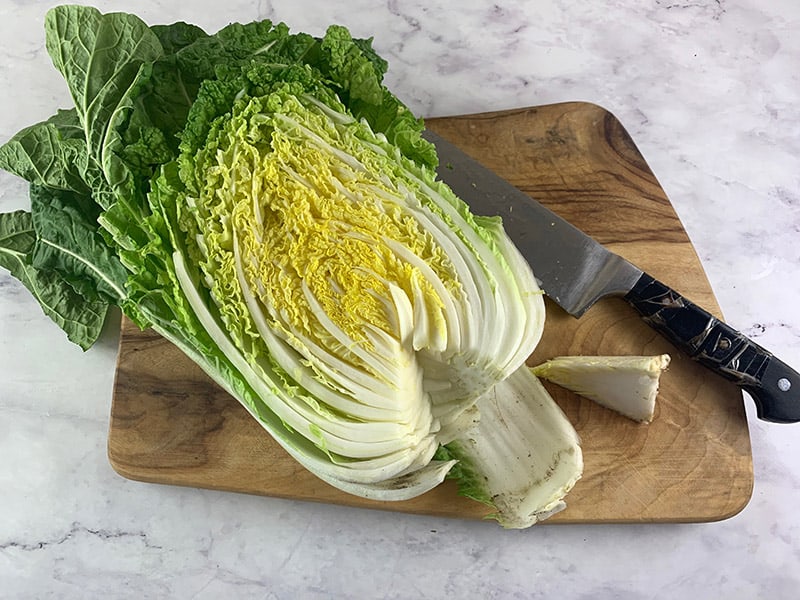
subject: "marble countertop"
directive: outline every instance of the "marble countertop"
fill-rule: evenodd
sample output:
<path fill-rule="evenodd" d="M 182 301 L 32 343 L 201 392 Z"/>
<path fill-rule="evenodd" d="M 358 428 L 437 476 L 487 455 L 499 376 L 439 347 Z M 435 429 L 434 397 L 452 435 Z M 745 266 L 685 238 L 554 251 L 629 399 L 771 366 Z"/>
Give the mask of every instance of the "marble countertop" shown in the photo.
<path fill-rule="evenodd" d="M 0 284 L 0 598 L 524 598 L 793 597 L 800 583 L 800 428 L 757 421 L 751 400 L 745 396 L 752 439 L 755 483 L 752 499 L 741 513 L 720 523 L 653 525 L 541 525 L 527 531 L 503 531 L 494 524 L 403 515 L 227 493 L 135 483 L 119 477 L 107 463 L 106 445 L 118 323 L 110 323 L 98 346 L 86 353 L 69 344 L 20 284 L 1 271 Z M 213 31 L 229 22 L 269 18 L 318 35 L 331 22 L 346 24 L 357 36 L 374 36 L 377 49 L 391 62 L 387 83 L 418 115 L 441 116 L 577 100 L 592 101 L 612 111 L 628 130 L 670 198 L 695 245 L 727 321 L 796 367 L 800 365 L 800 88 L 800 6 L 795 0 L 758 0 L 548 2 L 459 0 L 442 3 L 356 0 L 185 2 L 95 2 L 100 10 L 132 10 L 151 23 L 187 20 Z M 44 49 L 42 20 L 51 1 L 0 0 L 0 141 L 67 104 L 66 92 Z M 0 212 L 28 206 L 23 184 L 7 174 L 0 175 Z"/>

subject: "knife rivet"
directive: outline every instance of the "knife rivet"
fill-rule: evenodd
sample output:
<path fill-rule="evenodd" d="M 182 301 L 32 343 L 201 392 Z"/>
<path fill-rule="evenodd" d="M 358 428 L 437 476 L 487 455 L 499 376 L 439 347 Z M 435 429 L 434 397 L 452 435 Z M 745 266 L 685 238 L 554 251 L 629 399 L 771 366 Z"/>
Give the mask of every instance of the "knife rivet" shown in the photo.
<path fill-rule="evenodd" d="M 723 338 L 719 340 L 718 344 L 718 348 L 722 350 L 726 350 L 730 348 L 731 344 L 730 340 L 727 338 Z"/>
<path fill-rule="evenodd" d="M 777 385 L 779 389 L 780 390 L 784 392 L 789 391 L 791 387 L 791 383 L 788 379 L 784 378 L 782 378 L 778 380 Z"/>

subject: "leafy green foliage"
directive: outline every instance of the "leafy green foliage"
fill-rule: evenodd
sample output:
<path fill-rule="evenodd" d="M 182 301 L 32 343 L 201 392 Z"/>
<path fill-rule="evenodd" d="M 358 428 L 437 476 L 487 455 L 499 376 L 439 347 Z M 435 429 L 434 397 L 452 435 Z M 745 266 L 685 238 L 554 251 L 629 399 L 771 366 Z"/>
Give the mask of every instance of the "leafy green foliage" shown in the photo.
<path fill-rule="evenodd" d="M 26 128 L 19 132 L 0 148 L 0 166 L 24 179 L 38 185 L 64 190 L 73 190 L 86 193 L 90 192 L 80 168 L 87 165 L 86 148 L 82 129 L 75 110 L 61 111 L 46 121 Z"/>
<path fill-rule="evenodd" d="M 32 254 L 32 264 L 35 268 L 58 270 L 82 296 L 94 300 L 119 305 L 126 298 L 125 285 L 128 274 L 114 251 L 100 234 L 97 219 L 99 208 L 89 197 L 65 190 L 56 190 L 32 184 L 30 193 L 32 221 L 37 235 Z"/>
<path fill-rule="evenodd" d="M 108 303 L 101 300 L 91 300 L 81 295 L 65 277 L 55 270 L 34 266 L 32 256 L 37 243 L 37 239 L 30 213 L 23 211 L 0 214 L 0 266 L 6 269 L 25 286 L 39 303 L 45 313 L 64 330 L 70 340 L 86 350 L 95 342 L 101 331 L 108 309 Z"/>
<path fill-rule="evenodd" d="M 146 73 L 145 66 L 160 57 L 163 52 L 158 38 L 143 21 L 131 15 L 119 13 L 102 14 L 95 9 L 89 7 L 78 10 L 71 6 L 60 6 L 49 11 L 45 20 L 46 46 L 54 64 L 66 81 L 85 134 L 86 145 L 90 155 L 102 168 L 112 187 L 117 183 L 118 174 L 114 164 L 115 158 L 112 153 L 117 137 L 115 129 L 123 117 L 123 110 L 130 100 L 131 87 Z"/>

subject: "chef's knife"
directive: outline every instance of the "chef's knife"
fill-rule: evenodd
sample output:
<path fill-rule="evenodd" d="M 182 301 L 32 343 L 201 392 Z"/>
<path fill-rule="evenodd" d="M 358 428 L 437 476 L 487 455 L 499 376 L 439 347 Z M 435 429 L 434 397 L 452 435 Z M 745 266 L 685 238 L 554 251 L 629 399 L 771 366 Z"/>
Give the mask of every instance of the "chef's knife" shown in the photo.
<path fill-rule="evenodd" d="M 440 159 L 439 177 L 479 215 L 502 215 L 505 230 L 527 260 L 545 293 L 571 315 L 579 317 L 598 300 L 607 296 L 621 296 L 638 311 L 644 320 L 689 356 L 747 391 L 755 401 L 758 417 L 770 422 L 791 423 L 800 421 L 800 374 L 754 342 L 621 257 L 615 254 L 433 132 L 428 129 L 423 136 L 435 145 Z"/>

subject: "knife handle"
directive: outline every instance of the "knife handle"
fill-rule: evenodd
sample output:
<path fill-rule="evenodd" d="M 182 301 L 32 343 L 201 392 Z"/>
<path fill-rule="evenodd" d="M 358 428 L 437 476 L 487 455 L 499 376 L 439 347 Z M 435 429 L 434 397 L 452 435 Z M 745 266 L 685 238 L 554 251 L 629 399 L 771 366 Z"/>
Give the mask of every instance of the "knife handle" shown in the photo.
<path fill-rule="evenodd" d="M 675 291 L 644 272 L 632 289 L 625 295 L 625 299 L 641 314 L 643 320 L 691 357 L 716 373 L 734 382 L 749 393 L 755 401 L 758 417 L 763 420 L 779 423 L 792 423 L 800 421 L 800 374 L 744 335 L 716 318 Z"/>

